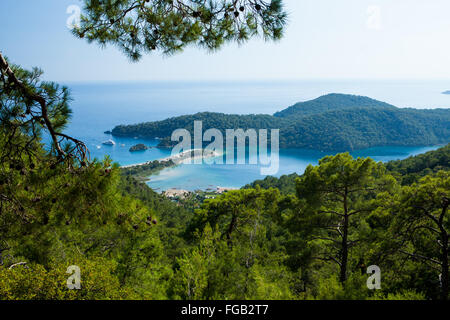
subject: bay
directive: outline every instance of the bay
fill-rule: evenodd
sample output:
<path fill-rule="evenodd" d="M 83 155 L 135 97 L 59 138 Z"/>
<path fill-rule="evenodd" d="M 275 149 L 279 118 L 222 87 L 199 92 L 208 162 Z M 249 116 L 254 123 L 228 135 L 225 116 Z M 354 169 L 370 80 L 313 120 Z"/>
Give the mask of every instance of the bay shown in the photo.
<path fill-rule="evenodd" d="M 312 99 L 328 93 L 342 93 L 362 95 L 390 103 L 399 107 L 430 108 L 450 108 L 450 96 L 441 93 L 450 88 L 450 81 L 440 80 L 392 81 L 346 80 L 302 81 L 271 82 L 267 81 L 239 82 L 123 82 L 97 83 L 66 83 L 71 88 L 73 100 L 72 104 L 73 116 L 65 132 L 80 139 L 86 143 L 93 158 L 102 159 L 107 155 L 123 166 L 168 157 L 172 150 L 152 148 L 143 152 L 129 153 L 129 147 L 139 143 L 155 146 L 159 141 L 130 138 L 114 138 L 116 146 L 106 146 L 101 143 L 112 136 L 103 133 L 120 124 L 132 124 L 149 121 L 154 121 L 181 115 L 205 111 L 242 114 L 272 114 L 298 102 Z M 259 166 L 253 165 L 183 165 L 162 171 L 159 175 L 153 176 L 148 184 L 157 191 L 175 188 L 190 190 L 214 188 L 218 186 L 236 188 L 240 187 L 257 179 L 262 179 Z M 302 173 L 308 164 L 316 164 L 326 153 L 312 150 L 286 149 L 280 151 L 280 169 L 277 176 L 294 172 Z M 380 147 L 355 151 L 351 154 L 356 157 L 371 157 L 378 161 L 384 162 L 395 159 L 401 159 L 437 148 L 439 146 L 393 147 Z"/>

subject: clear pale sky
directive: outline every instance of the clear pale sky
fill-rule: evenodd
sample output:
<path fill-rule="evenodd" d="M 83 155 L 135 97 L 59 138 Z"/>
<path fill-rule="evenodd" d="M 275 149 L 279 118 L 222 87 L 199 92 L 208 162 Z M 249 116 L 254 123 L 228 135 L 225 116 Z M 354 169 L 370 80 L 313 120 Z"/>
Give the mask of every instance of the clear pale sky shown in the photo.
<path fill-rule="evenodd" d="M 289 16 L 289 22 L 284 39 L 275 43 L 266 43 L 259 38 L 241 46 L 229 45 L 218 52 L 211 54 L 196 48 L 190 48 L 184 52 L 171 57 L 163 57 L 157 54 L 148 55 L 138 63 L 131 63 L 118 49 L 111 47 L 104 49 L 73 37 L 66 26 L 66 22 L 70 15 L 66 11 L 70 5 L 82 5 L 80 0 L 1 0 L 0 13 L 0 50 L 14 62 L 27 67 L 38 66 L 44 69 L 46 79 L 58 81 L 147 80 L 235 80 L 324 79 L 427 79 L 450 78 L 450 0 L 284 0 Z"/>

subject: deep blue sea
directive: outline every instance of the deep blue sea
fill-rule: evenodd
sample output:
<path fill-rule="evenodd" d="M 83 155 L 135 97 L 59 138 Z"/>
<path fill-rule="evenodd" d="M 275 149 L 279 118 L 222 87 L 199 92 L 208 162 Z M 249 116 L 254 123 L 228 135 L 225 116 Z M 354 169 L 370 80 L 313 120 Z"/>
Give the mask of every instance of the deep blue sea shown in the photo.
<path fill-rule="evenodd" d="M 363 95 L 390 103 L 399 107 L 430 108 L 450 108 L 450 95 L 443 95 L 442 92 L 450 89 L 450 81 L 330 81 L 245 82 L 156 82 L 66 83 L 71 88 L 73 100 L 72 105 L 73 114 L 71 122 L 66 132 L 86 142 L 91 152 L 91 157 L 101 159 L 107 154 L 115 161 L 122 165 L 134 164 L 162 158 L 170 155 L 170 150 L 152 148 L 144 152 L 130 153 L 128 148 L 138 143 L 156 146 L 157 142 L 131 138 L 114 138 L 116 146 L 106 146 L 101 144 L 112 137 L 103 133 L 119 124 L 132 124 L 142 122 L 160 120 L 171 117 L 205 111 L 242 114 L 271 114 L 301 101 L 309 100 L 328 93 L 343 93 Z M 170 188 L 178 188 L 190 190 L 214 188 L 218 186 L 238 188 L 257 179 L 263 179 L 258 166 L 250 165 L 183 165 L 162 171 L 159 175 L 153 176 L 148 184 L 158 192 Z M 302 173 L 308 164 L 314 164 L 326 154 L 317 150 L 280 150 L 280 169 L 277 176 L 294 172 Z M 437 146 L 431 147 L 419 146 L 415 147 L 380 147 L 355 151 L 354 156 L 371 157 L 378 161 L 388 161 L 394 159 L 401 159 L 437 148 Z"/>

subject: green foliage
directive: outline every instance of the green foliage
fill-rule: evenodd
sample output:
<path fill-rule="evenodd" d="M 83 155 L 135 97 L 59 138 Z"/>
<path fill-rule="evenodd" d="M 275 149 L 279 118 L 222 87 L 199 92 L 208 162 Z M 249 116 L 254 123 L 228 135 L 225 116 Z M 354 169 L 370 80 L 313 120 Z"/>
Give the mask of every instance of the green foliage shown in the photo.
<path fill-rule="evenodd" d="M 281 194 L 287 195 L 288 194 L 294 194 L 296 191 L 296 184 L 295 182 L 299 175 L 295 173 L 287 175 L 284 175 L 278 178 L 272 176 L 268 176 L 261 180 L 257 180 L 245 186 L 244 188 L 255 188 L 258 186 L 263 189 L 275 188 L 279 190 Z"/>
<path fill-rule="evenodd" d="M 276 214 L 277 200 L 279 193 L 275 190 L 248 189 L 250 190 L 231 191 L 220 197 L 206 201 L 201 209 L 197 211 L 191 229 L 196 229 L 198 243 L 196 248 L 180 262 L 180 270 L 178 274 L 190 279 L 192 283 L 189 288 L 197 288 L 203 293 L 194 297 L 201 297 L 205 299 L 288 299 L 293 297 L 290 286 L 291 277 L 283 263 L 286 257 L 281 244 L 285 232 L 273 222 L 271 217 Z M 192 273 L 195 268 L 195 263 L 205 266 L 198 274 Z M 189 298 L 186 292 L 182 297 Z"/>
<path fill-rule="evenodd" d="M 414 156 L 404 160 L 392 161 L 386 164 L 387 169 L 397 176 L 403 185 L 408 185 L 418 181 L 422 177 L 442 170 L 446 171 L 450 170 L 450 144 L 437 150 Z"/>
<path fill-rule="evenodd" d="M 375 295 L 368 300 L 392 300 L 390 301 L 401 300 L 401 301 L 410 300 L 417 301 L 422 300 L 426 300 L 426 299 L 425 295 L 421 293 L 417 293 L 416 291 L 412 290 L 407 290 L 396 293 L 388 293 L 387 295 L 383 295 L 383 293 L 380 293 Z"/>
<path fill-rule="evenodd" d="M 426 285 L 431 281 L 438 282 L 440 274 L 441 276 L 440 294 L 442 299 L 448 299 L 449 295 L 449 251 L 450 219 L 448 212 L 448 208 L 450 201 L 450 173 L 446 171 L 439 171 L 435 176 L 426 176 L 410 186 L 404 186 L 399 194 L 394 196 L 392 209 L 396 214 L 391 224 L 390 234 L 394 236 L 385 241 L 392 246 L 396 247 L 403 256 L 414 261 L 420 261 L 429 268 L 425 272 L 429 278 L 421 284 L 421 291 L 425 292 L 431 297 L 437 294 Z"/>
<path fill-rule="evenodd" d="M 41 158 L 43 153 L 38 152 L 41 150 L 40 141 L 43 131 L 51 127 L 54 135 L 59 134 L 65 127 L 71 114 L 68 104 L 70 100 L 70 93 L 67 87 L 61 87 L 55 83 L 42 81 L 43 71 L 35 67 L 30 71 L 13 64 L 9 64 L 9 60 L 0 55 L 0 65 L 1 69 L 0 80 L 0 116 L 1 162 L 11 162 L 15 168 L 22 168 L 26 165 L 30 165 L 33 157 Z M 54 165 L 56 159 L 47 158 L 48 166 Z M 52 147 L 56 147 L 54 139 Z M 3 175 L 3 179 L 8 178 Z"/>
<path fill-rule="evenodd" d="M 135 152 L 144 151 L 149 149 L 149 147 L 148 147 L 144 144 L 139 144 L 135 145 L 131 147 L 130 147 L 129 151 L 131 152 Z"/>
<path fill-rule="evenodd" d="M 389 104 L 366 97 L 362 96 L 337 94 L 328 94 L 315 99 L 304 102 L 300 102 L 294 105 L 274 114 L 275 117 L 286 118 L 299 118 L 324 113 L 330 111 L 335 111 L 358 108 L 395 109 L 395 107 Z"/>
<path fill-rule="evenodd" d="M 105 1 L 91 0 L 85 0 L 84 8 L 80 26 L 74 29 L 74 33 L 77 37 L 85 38 L 90 42 L 96 42 L 102 46 L 110 43 L 120 47 L 131 60 L 139 60 L 143 52 L 151 52 L 159 49 L 165 54 L 171 54 L 181 51 L 188 45 L 195 45 L 211 50 L 216 50 L 231 41 L 244 42 L 257 35 L 261 35 L 265 40 L 277 40 L 282 37 L 287 15 L 283 9 L 282 0 L 260 1 L 250 1 L 246 0 L 237 2 L 229 0 L 219 1 L 207 1 L 185 0 L 181 1 L 131 0 L 109 0 Z"/>
<path fill-rule="evenodd" d="M 135 298 L 131 292 L 121 287 L 118 278 L 114 274 L 115 268 L 115 264 L 107 259 L 97 258 L 90 260 L 83 258 L 78 258 L 69 263 L 82 266 L 81 273 L 81 290 L 69 290 L 67 287 L 67 279 L 70 274 L 66 274 L 67 268 L 72 264 L 56 263 L 52 263 L 48 269 L 41 265 L 35 264 L 15 267 L 11 269 L 0 266 L 0 300 L 79 300 L 130 299 Z"/>
<path fill-rule="evenodd" d="M 40 128 L 45 125 L 43 116 L 40 113 L 40 105 L 36 102 L 31 100 L 29 96 L 25 96 L 18 86 L 7 75 L 2 72 L 0 80 L 0 95 L 1 109 L 0 118 L 3 130 L 11 130 L 15 127 L 21 127 L 24 132 L 33 132 L 33 125 Z M 30 96 L 37 95 L 43 97 L 48 103 L 46 104 L 48 116 L 56 131 L 61 131 L 66 125 L 71 114 L 71 111 L 68 104 L 71 100 L 70 93 L 67 87 L 51 82 L 42 81 L 43 70 L 36 68 L 29 70 L 24 69 L 17 65 L 9 64 L 10 69 L 22 83 Z M 7 132 L 12 133 L 12 131 Z"/>
<path fill-rule="evenodd" d="M 308 298 L 320 300 L 362 300 L 367 299 L 369 295 L 369 291 L 366 285 L 366 277 L 358 274 L 352 274 L 343 285 L 339 280 L 337 276 L 333 276 L 329 278 L 323 278 L 318 280 L 317 293 Z"/>
<path fill-rule="evenodd" d="M 166 254 L 170 259 L 174 259 L 182 254 L 186 246 L 186 242 L 183 236 L 186 228 L 193 216 L 193 212 L 168 200 L 154 191 L 145 184 L 129 176 L 122 176 L 119 188 L 123 195 L 127 195 L 140 200 L 149 210 L 149 214 L 158 214 L 160 221 L 158 221 L 158 228 L 159 236 L 164 246 L 164 250 Z"/>
<path fill-rule="evenodd" d="M 213 268 L 216 261 L 216 256 L 217 246 L 220 245 L 219 234 L 213 231 L 209 225 L 207 225 L 204 230 L 203 234 L 199 238 L 199 242 L 198 246 L 188 251 L 184 255 L 177 259 L 177 263 L 179 268 L 176 272 L 174 279 L 174 297 L 192 300 L 204 298 L 208 285 L 208 273 L 214 270 Z"/>
<path fill-rule="evenodd" d="M 316 259 L 334 262 L 340 267 L 340 281 L 345 282 L 348 276 L 349 268 L 349 263 L 356 259 L 364 261 L 364 251 L 362 246 L 365 242 L 366 234 L 370 233 L 370 227 L 364 219 L 376 208 L 377 203 L 375 200 L 378 194 L 391 191 L 395 186 L 396 181 L 392 176 L 386 175 L 384 166 L 380 163 L 376 163 L 371 159 L 353 159 L 347 152 L 333 156 L 327 156 L 319 161 L 319 166 L 308 166 L 303 176 L 297 179 L 297 195 L 304 203 L 302 219 L 306 219 L 315 226 L 310 232 L 308 245 L 315 248 Z"/>

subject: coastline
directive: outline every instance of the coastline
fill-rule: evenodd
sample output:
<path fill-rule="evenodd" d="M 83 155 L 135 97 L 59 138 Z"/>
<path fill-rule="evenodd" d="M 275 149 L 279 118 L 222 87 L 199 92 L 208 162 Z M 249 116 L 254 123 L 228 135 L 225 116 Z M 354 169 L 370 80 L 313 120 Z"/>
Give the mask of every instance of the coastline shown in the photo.
<path fill-rule="evenodd" d="M 193 161 L 200 159 L 215 158 L 223 155 L 222 153 L 215 151 L 208 150 L 204 149 L 189 149 L 191 150 L 184 151 L 176 155 L 173 155 L 168 157 L 135 164 L 129 165 L 120 166 L 121 169 L 127 169 L 147 165 L 153 161 L 157 161 L 161 163 L 171 161 L 176 165 L 182 164 L 184 161 L 189 159 Z M 198 155 L 199 152 L 202 152 L 202 154 Z"/>
<path fill-rule="evenodd" d="M 223 155 L 223 153 L 207 149 L 189 149 L 191 150 L 184 151 L 178 154 L 167 157 L 136 164 L 120 166 L 120 169 L 127 171 L 135 171 L 132 169 L 138 169 L 156 162 L 163 166 L 156 171 L 145 175 L 145 178 L 137 173 L 132 173 L 138 180 L 149 181 L 149 178 L 164 169 L 177 166 L 184 163 L 187 159 L 191 164 L 194 160 L 211 158 L 215 158 Z M 177 188 L 169 188 L 169 189 L 158 192 L 170 199 L 180 198 L 184 198 L 195 192 Z M 231 190 L 235 190 L 238 188 L 229 188 L 217 186 L 213 192 L 217 194 L 221 194 Z"/>

